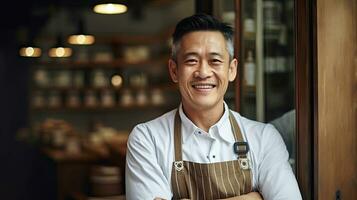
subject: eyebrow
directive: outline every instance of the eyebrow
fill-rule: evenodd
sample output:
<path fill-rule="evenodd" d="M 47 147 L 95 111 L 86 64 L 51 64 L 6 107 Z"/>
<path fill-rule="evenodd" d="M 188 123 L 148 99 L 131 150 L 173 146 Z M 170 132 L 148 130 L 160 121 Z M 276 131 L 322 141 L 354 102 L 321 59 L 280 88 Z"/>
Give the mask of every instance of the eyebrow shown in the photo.
<path fill-rule="evenodd" d="M 199 56 L 199 54 L 194 52 L 187 52 L 189 53 L 185 53 L 183 56 L 183 58 L 186 58 L 190 56 Z"/>
<path fill-rule="evenodd" d="M 223 55 L 219 53 L 213 52 L 212 53 L 208 53 L 212 56 L 218 56 L 223 58 Z"/>
<path fill-rule="evenodd" d="M 199 54 L 195 52 L 189 52 L 187 53 L 186 53 L 182 56 L 185 58 L 189 57 L 190 56 L 199 56 Z M 219 53 L 215 52 L 209 53 L 210 56 L 216 56 L 223 57 L 223 55 Z"/>

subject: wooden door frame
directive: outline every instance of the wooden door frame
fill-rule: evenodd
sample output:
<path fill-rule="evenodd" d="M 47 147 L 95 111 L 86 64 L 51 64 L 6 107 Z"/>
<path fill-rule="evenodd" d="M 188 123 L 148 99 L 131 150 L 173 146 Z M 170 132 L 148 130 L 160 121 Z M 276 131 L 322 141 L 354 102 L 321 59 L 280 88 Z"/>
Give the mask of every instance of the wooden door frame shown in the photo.
<path fill-rule="evenodd" d="M 314 0 L 295 0 L 294 18 L 295 24 L 295 89 L 296 124 L 296 130 L 297 140 L 296 138 L 297 166 L 296 175 L 303 198 L 307 200 L 314 199 L 314 161 L 314 120 L 316 119 L 314 115 L 314 110 L 316 107 L 315 95 L 316 85 L 314 82 L 316 74 L 316 8 L 316 4 Z"/>

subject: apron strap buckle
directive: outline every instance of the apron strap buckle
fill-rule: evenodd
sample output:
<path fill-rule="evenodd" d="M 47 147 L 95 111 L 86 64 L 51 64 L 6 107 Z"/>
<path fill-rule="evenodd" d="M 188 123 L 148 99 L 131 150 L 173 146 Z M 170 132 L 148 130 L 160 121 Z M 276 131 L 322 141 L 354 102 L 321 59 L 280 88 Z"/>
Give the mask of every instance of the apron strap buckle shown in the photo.
<path fill-rule="evenodd" d="M 234 148 L 234 152 L 240 156 L 241 155 L 246 155 L 249 151 L 249 146 L 247 142 L 235 142 L 233 146 Z"/>

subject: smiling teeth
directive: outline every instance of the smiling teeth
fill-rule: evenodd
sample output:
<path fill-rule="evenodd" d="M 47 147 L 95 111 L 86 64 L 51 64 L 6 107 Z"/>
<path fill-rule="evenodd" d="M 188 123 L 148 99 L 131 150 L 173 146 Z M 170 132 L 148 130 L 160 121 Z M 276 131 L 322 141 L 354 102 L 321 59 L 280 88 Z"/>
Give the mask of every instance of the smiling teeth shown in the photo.
<path fill-rule="evenodd" d="M 194 88 L 201 89 L 209 89 L 213 88 L 213 85 L 193 85 Z"/>

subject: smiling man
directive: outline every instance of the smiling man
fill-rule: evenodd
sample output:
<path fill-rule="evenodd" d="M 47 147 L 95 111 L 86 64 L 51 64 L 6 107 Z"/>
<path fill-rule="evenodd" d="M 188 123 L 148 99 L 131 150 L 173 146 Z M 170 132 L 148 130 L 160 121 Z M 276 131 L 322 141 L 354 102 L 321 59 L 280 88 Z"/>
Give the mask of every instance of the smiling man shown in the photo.
<path fill-rule="evenodd" d="M 167 113 L 151 121 L 137 125 L 130 135 L 128 143 L 126 174 L 126 191 L 127 199 L 197 199 L 235 199 L 300 200 L 301 197 L 297 183 L 288 161 L 288 153 L 281 137 L 273 126 L 246 119 L 228 108 L 224 101 L 224 95 L 230 81 L 234 81 L 237 71 L 237 61 L 233 56 L 233 31 L 231 27 L 208 15 L 202 14 L 197 14 L 184 19 L 177 24 L 173 37 L 172 57 L 169 61 L 169 71 L 173 82 L 177 83 L 181 94 L 181 103 L 178 108 Z"/>

